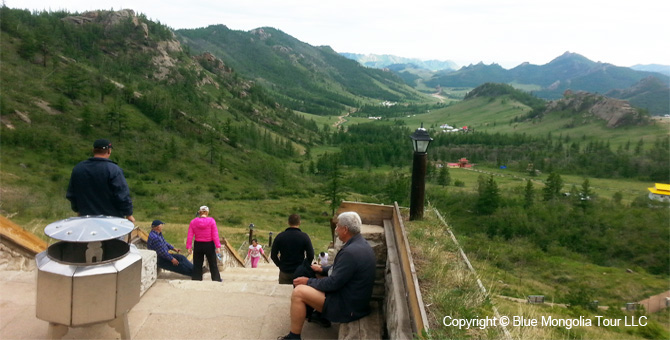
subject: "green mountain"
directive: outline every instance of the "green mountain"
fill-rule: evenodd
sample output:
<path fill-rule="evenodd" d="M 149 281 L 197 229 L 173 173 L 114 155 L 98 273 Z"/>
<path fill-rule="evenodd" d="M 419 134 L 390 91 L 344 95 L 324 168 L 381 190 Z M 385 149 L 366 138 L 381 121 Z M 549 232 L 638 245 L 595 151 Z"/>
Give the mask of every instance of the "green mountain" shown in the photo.
<path fill-rule="evenodd" d="M 533 92 L 536 96 L 546 99 L 556 99 L 561 98 L 566 90 L 583 91 L 594 93 L 606 93 L 617 90 L 624 91 L 635 91 L 641 100 L 637 100 L 632 104 L 648 110 L 652 115 L 662 115 L 670 113 L 667 96 L 669 92 L 670 76 L 659 73 L 640 71 L 625 67 L 620 67 L 605 63 L 594 62 L 578 54 L 567 52 L 544 65 L 535 65 L 524 63 L 512 69 L 507 70 L 496 64 L 486 65 L 482 63 L 466 66 L 455 72 L 444 72 L 435 74 L 430 80 L 425 81 L 425 85 L 434 88 L 439 87 L 475 87 L 487 82 L 513 84 L 520 87 L 526 86 L 536 88 Z M 652 89 L 650 93 L 641 93 L 637 90 L 631 88 L 647 77 L 656 77 L 658 86 Z M 666 92 L 664 96 L 662 92 L 664 88 Z"/>
<path fill-rule="evenodd" d="M 626 101 L 607 97 L 582 91 L 578 92 L 566 91 L 563 98 L 547 102 L 532 95 L 505 84 L 486 83 L 472 90 L 465 96 L 465 100 L 481 97 L 496 99 L 503 97 L 533 109 L 526 115 L 526 119 L 535 119 L 560 112 L 569 114 L 563 116 L 571 119 L 570 114 L 583 117 L 592 116 L 606 122 L 606 127 L 611 128 L 638 125 L 650 125 L 651 121 L 645 113 L 633 107 Z M 524 120 L 516 118 L 516 122 Z"/>
<path fill-rule="evenodd" d="M 90 156 L 92 140 L 108 137 L 116 146 L 112 158 L 124 169 L 140 219 L 150 220 L 159 216 L 191 216 L 194 206 L 230 200 L 257 200 L 281 196 L 311 197 L 316 189 L 310 181 L 300 180 L 298 168 L 303 159 L 299 154 L 322 137 L 316 123 L 280 105 L 259 86 L 207 55 L 194 56 L 185 51 L 168 28 L 130 10 L 79 13 L 55 12 L 32 13 L 3 6 L 1 10 L 0 41 L 1 130 L 2 140 L 2 212 L 24 220 L 32 218 L 61 218 L 70 211 L 64 193 L 72 166 Z"/>
<path fill-rule="evenodd" d="M 508 71 L 497 64 L 486 65 L 480 62 L 479 64 L 465 66 L 454 72 L 449 72 L 443 71 L 436 74 L 429 80 L 425 82 L 427 86 L 434 87 L 476 87 L 486 82 L 497 83 L 507 83 L 512 81 L 508 74 Z"/>
<path fill-rule="evenodd" d="M 670 89 L 667 84 L 663 83 L 656 77 L 650 76 L 641 80 L 630 88 L 624 89 L 618 89 L 609 91 L 604 95 L 611 97 L 626 100 L 636 107 L 646 108 L 650 112 L 661 114 L 666 114 L 670 113 Z"/>
<path fill-rule="evenodd" d="M 670 76 L 670 65 L 666 65 L 652 64 L 645 65 L 637 64 L 638 65 L 631 66 L 631 69 L 642 71 L 653 72 L 664 74 L 668 76 Z"/>
<path fill-rule="evenodd" d="M 327 46 L 314 47 L 298 40 L 277 29 L 265 27 L 252 30 L 248 32 L 231 30 L 221 24 L 204 28 L 175 31 L 181 42 L 195 53 L 209 52 L 222 60 L 239 74 L 260 84 L 282 105 L 295 110 L 320 115 L 336 115 L 366 103 L 385 101 L 404 102 L 416 101 L 424 99 L 422 94 L 407 85 L 392 72 L 364 67 L 354 61 L 341 56 Z"/>

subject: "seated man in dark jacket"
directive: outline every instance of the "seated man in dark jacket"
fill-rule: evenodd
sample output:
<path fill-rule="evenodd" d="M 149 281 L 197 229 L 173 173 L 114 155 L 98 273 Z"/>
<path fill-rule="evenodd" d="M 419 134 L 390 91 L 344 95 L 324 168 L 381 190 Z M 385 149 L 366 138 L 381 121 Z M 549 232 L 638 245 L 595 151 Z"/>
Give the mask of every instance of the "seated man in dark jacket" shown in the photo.
<path fill-rule="evenodd" d="M 147 246 L 148 249 L 156 251 L 157 255 L 157 266 L 160 268 L 188 276 L 192 276 L 193 270 L 193 264 L 184 256 L 180 254 L 170 254 L 169 251 L 172 250 L 178 252 L 180 251 L 165 240 L 162 234 L 162 231 L 164 223 L 159 220 L 154 220 L 151 227 L 152 227 L 150 234 L 148 235 Z"/>
<path fill-rule="evenodd" d="M 372 248 L 360 233 L 361 220 L 358 214 L 354 212 L 346 212 L 339 215 L 335 232 L 337 236 L 344 244 L 336 256 L 332 266 L 312 266 L 315 272 L 328 276 L 320 278 L 297 277 L 294 281 L 295 288 L 292 293 L 290 310 L 291 320 L 291 328 L 290 333 L 280 339 L 299 339 L 306 316 L 306 304 L 321 312 L 325 319 L 335 322 L 349 322 L 362 318 L 371 312 L 369 305 L 374 283 L 376 260 Z"/>

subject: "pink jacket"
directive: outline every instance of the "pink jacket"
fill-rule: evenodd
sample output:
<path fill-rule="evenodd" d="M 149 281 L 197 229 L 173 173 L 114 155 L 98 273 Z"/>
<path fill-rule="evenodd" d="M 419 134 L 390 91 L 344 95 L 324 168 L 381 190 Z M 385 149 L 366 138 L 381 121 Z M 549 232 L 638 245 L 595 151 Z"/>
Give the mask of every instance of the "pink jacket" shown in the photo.
<path fill-rule="evenodd" d="M 213 241 L 216 248 L 221 248 L 218 231 L 214 218 L 210 217 L 196 217 L 190 222 L 188 232 L 187 240 L 186 244 L 187 249 L 191 249 L 193 240 L 195 237 L 195 241 L 202 242 L 206 242 Z"/>

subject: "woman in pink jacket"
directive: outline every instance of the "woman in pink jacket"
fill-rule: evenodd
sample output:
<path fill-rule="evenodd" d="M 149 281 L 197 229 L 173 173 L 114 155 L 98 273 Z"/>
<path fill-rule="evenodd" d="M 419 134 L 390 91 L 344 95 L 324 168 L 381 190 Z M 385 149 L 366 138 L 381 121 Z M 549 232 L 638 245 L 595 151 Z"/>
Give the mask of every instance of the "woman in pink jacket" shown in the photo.
<path fill-rule="evenodd" d="M 206 256 L 210 270 L 212 281 L 222 281 L 217 264 L 217 254 L 220 254 L 220 243 L 218 231 L 214 218 L 208 216 L 210 209 L 206 206 L 201 206 L 198 212 L 199 216 L 193 219 L 189 225 L 187 240 L 187 247 L 189 254 L 193 253 L 193 269 L 192 280 L 197 280 L 202 281 L 202 271 L 204 260 Z"/>

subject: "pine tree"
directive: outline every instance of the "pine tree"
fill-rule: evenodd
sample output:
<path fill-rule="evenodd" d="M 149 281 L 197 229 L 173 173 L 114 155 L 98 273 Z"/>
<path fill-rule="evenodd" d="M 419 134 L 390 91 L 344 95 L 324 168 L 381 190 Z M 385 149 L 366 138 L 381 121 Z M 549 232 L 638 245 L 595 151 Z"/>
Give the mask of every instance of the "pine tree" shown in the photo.
<path fill-rule="evenodd" d="M 531 208 L 534 202 L 534 195 L 533 184 L 531 180 L 527 180 L 527 181 L 524 192 L 524 208 L 526 209 Z"/>
<path fill-rule="evenodd" d="M 479 195 L 476 205 L 476 209 L 479 213 L 487 215 L 494 213 L 499 206 L 501 199 L 499 189 L 492 175 L 487 180 L 483 175 L 480 176 L 478 181 L 479 183 L 478 191 Z"/>
<path fill-rule="evenodd" d="M 577 195 L 577 205 L 584 210 L 590 209 L 591 205 L 591 200 L 594 194 L 590 187 L 590 183 L 587 177 L 583 182 L 580 190 Z"/>
<path fill-rule="evenodd" d="M 438 177 L 438 184 L 443 186 L 447 186 L 451 184 L 451 179 L 448 167 L 445 166 L 440 169 Z"/>
<path fill-rule="evenodd" d="M 332 167 L 328 173 L 329 178 L 325 184 L 324 191 L 324 197 L 326 201 L 329 201 L 329 206 L 331 209 L 331 216 L 334 216 L 335 211 L 344 197 L 343 194 L 343 188 L 341 183 L 341 179 L 342 175 L 339 169 L 338 162 L 333 162 Z"/>
<path fill-rule="evenodd" d="M 558 173 L 552 172 L 549 176 L 546 183 L 545 187 L 543 189 L 543 197 L 545 201 L 550 201 L 550 200 L 558 198 L 560 195 L 561 190 L 563 186 L 563 181 Z"/>

